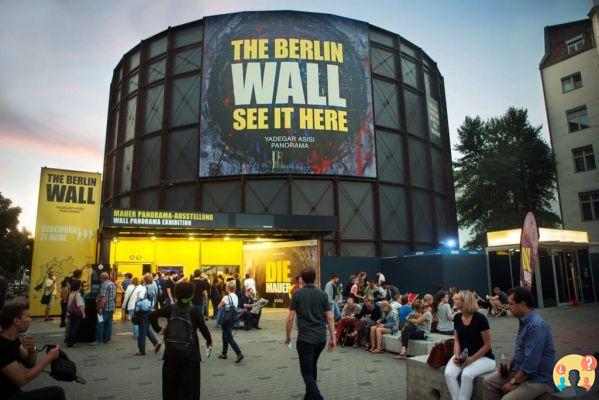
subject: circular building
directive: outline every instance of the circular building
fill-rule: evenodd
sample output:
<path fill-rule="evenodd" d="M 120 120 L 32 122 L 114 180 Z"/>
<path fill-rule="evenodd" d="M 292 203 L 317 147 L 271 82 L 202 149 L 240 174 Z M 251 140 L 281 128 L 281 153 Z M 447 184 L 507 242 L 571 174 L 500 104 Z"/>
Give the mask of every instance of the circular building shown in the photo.
<path fill-rule="evenodd" d="M 423 50 L 400 36 L 367 23 L 331 15 L 288 11 L 234 13 L 209 17 L 160 32 L 131 49 L 116 66 L 111 84 L 105 153 L 100 240 L 100 261 L 112 265 L 142 265 L 144 270 L 182 266 L 186 273 L 196 268 L 247 264 L 243 250 L 218 248 L 225 242 L 256 246 L 258 241 L 314 241 L 318 259 L 322 256 L 400 256 L 407 250 L 433 249 L 457 234 L 452 171 L 443 79 L 435 63 Z M 182 260 L 173 258 L 172 243 L 195 242 L 202 242 Z M 210 245 L 225 255 L 241 254 L 236 261 L 222 257 L 203 259 Z"/>

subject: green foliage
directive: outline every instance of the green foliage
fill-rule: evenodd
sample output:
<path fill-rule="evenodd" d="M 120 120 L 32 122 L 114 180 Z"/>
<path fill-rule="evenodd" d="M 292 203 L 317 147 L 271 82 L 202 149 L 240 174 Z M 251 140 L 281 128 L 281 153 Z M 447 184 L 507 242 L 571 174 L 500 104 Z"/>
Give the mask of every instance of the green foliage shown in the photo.
<path fill-rule="evenodd" d="M 33 245 L 33 241 L 29 232 L 24 229 L 19 231 L 17 226 L 19 222 L 18 218 L 21 212 L 21 207 L 12 207 L 12 201 L 4 197 L 0 194 L 0 271 L 10 274 L 16 273 L 21 266 L 28 268 L 31 266 L 31 261 Z"/>
<path fill-rule="evenodd" d="M 528 120 L 526 109 L 511 108 L 504 115 L 486 121 L 476 118 L 467 117 L 458 131 L 460 143 L 454 148 L 463 155 L 454 165 L 457 200 L 458 225 L 463 228 L 470 228 L 474 234 L 474 238 L 465 247 L 475 248 L 486 246 L 486 232 L 521 227 L 526 213 L 532 210 L 539 226 L 548 227 L 557 227 L 560 222 L 559 216 L 551 211 L 551 201 L 554 197 L 555 179 L 555 165 L 550 148 L 540 135 L 541 126 L 533 127 Z"/>

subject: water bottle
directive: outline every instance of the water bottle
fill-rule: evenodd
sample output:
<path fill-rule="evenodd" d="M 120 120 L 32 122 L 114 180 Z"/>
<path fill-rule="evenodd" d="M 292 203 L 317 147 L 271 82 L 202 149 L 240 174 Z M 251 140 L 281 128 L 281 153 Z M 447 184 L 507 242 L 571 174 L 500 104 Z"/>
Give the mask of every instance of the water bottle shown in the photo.
<path fill-rule="evenodd" d="M 460 358 L 460 364 L 463 364 L 466 360 L 468 357 L 468 349 L 466 348 L 465 347 L 461 353 Z"/>
<path fill-rule="evenodd" d="M 505 354 L 501 354 L 500 361 L 500 375 L 505 378 L 506 377 L 507 377 L 509 370 L 508 372 L 506 356 Z"/>
<path fill-rule="evenodd" d="M 206 354 L 207 358 L 210 358 L 212 351 L 212 346 L 206 346 Z"/>

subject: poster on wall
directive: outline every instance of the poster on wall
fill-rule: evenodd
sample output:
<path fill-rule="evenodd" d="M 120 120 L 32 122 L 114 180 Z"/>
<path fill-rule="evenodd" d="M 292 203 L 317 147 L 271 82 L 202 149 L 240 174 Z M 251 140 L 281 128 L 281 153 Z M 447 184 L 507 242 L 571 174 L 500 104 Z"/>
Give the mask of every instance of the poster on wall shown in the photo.
<path fill-rule="evenodd" d="M 368 30 L 367 23 L 330 15 L 284 11 L 268 12 L 246 12 L 205 18 L 204 39 L 200 153 L 200 176 L 286 173 L 309 174 L 325 174 L 376 177 L 376 168 Z"/>
<path fill-rule="evenodd" d="M 320 281 L 320 272 L 318 240 L 306 240 L 306 241 L 276 242 L 249 244 L 243 246 L 244 274 L 249 273 L 255 278 L 258 297 L 269 300 L 269 307 L 282 308 L 290 307 L 290 291 L 296 276 L 299 276 L 304 267 L 311 266 L 317 270 L 317 281 Z"/>
<path fill-rule="evenodd" d="M 56 287 L 51 315 L 60 314 L 60 282 L 66 277 L 72 275 L 73 270 L 89 267 L 95 262 L 98 224 L 99 223 L 101 175 L 98 173 L 42 168 L 41 173 L 33 254 L 29 298 L 31 316 L 43 316 L 46 306 L 40 303 L 44 293 L 50 294 L 44 286 L 50 272 L 56 277 Z"/>
<path fill-rule="evenodd" d="M 527 212 L 521 233 L 520 250 L 520 285 L 528 288 L 532 288 L 532 284 L 534 273 L 535 265 L 537 257 L 539 240 L 539 231 L 534 216 L 532 212 Z"/>

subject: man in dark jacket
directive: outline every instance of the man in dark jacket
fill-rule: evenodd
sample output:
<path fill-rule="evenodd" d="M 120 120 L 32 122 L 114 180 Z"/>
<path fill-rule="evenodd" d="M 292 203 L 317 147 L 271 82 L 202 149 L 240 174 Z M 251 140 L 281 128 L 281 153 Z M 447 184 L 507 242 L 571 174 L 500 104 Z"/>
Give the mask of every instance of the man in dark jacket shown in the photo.
<path fill-rule="evenodd" d="M 364 305 L 360 313 L 355 316 L 356 320 L 354 327 L 354 334 L 358 336 L 354 342 L 354 347 L 359 347 L 366 344 L 369 348 L 370 332 L 370 328 L 376 324 L 377 320 L 381 318 L 381 312 L 380 307 L 377 306 L 372 298 L 365 298 Z"/>

